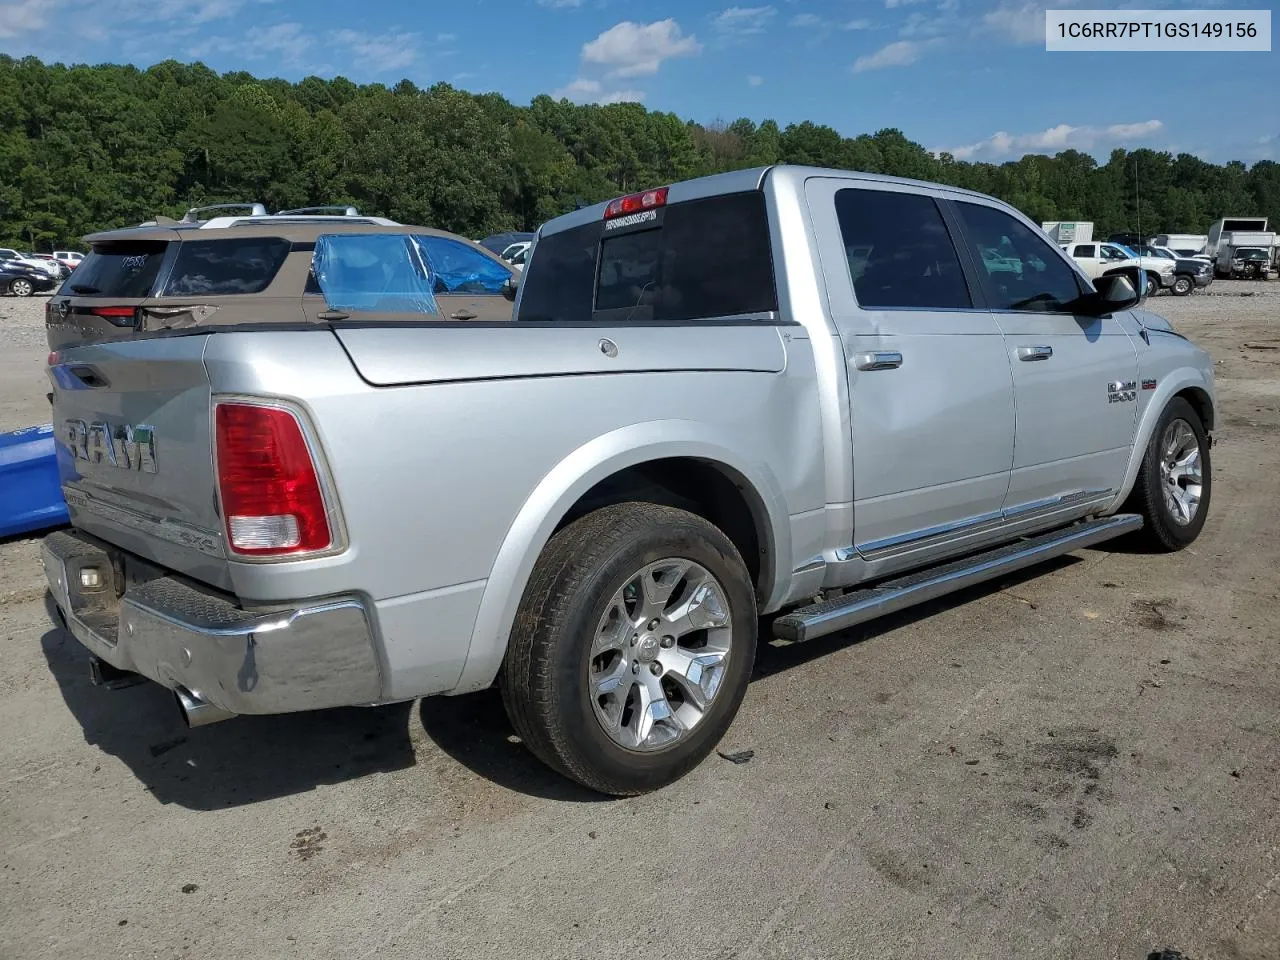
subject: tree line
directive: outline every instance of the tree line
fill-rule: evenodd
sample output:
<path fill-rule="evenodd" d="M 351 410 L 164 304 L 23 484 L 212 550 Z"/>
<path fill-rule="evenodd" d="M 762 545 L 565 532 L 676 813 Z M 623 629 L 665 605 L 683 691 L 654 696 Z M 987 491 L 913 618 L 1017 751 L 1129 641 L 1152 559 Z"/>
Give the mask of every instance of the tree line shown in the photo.
<path fill-rule="evenodd" d="M 782 162 L 845 168 L 947 183 L 1000 197 L 1036 220 L 1093 220 L 1100 233 L 1141 231 L 1202 233 L 1219 216 L 1266 216 L 1280 224 L 1280 163 L 1209 163 L 1192 155 L 1115 149 L 1104 164 L 1075 149 L 1003 163 L 968 162 L 933 154 L 895 128 L 851 137 L 810 121 L 780 127 L 774 120 L 700 124 L 635 104 L 578 105 L 544 95 L 521 107 L 494 93 L 472 94 L 441 83 L 422 89 L 406 79 L 392 87 L 311 76 L 296 83 L 235 72 L 219 75 L 204 65 L 166 61 L 144 70 L 123 65 L 71 66 L 0 56 L 0 245 L 46 250 L 78 245 L 83 234 L 163 216 L 178 217 L 192 205 L 259 200 L 272 210 L 326 203 L 354 204 L 363 212 L 478 237 L 505 230 L 530 230 L 559 213 L 623 193 L 719 171 Z"/>

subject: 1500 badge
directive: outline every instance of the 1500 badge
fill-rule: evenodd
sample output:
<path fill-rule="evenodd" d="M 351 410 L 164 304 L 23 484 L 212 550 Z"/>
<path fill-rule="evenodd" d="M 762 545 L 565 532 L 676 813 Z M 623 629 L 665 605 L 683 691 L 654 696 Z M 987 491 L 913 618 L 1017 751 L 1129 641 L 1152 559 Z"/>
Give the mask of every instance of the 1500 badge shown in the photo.
<path fill-rule="evenodd" d="M 1137 390 L 1137 381 L 1114 381 L 1107 384 L 1107 397 L 1109 403 L 1128 402 L 1136 400 Z"/>
<path fill-rule="evenodd" d="M 155 474 L 157 470 L 154 427 L 147 425 L 118 425 L 114 427 L 104 422 L 87 423 L 78 419 L 68 419 L 64 421 L 63 439 L 76 459 L 117 468 Z"/>

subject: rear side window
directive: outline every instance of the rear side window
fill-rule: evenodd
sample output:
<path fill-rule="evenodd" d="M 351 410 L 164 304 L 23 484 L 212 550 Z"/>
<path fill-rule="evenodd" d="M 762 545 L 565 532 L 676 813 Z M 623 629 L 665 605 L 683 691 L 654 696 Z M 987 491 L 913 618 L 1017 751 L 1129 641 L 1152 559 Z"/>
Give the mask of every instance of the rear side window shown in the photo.
<path fill-rule="evenodd" d="M 162 296 L 258 294 L 267 288 L 288 256 L 291 242 L 282 238 L 260 237 L 211 240 L 187 241 L 179 245 L 173 269 L 163 291 Z"/>
<path fill-rule="evenodd" d="M 754 191 L 676 203 L 662 209 L 654 225 L 603 237 L 603 221 L 542 237 L 531 253 L 519 315 L 520 320 L 584 321 L 593 318 L 626 321 L 680 322 L 776 312 L 777 306 L 768 222 L 763 193 Z"/>
<path fill-rule="evenodd" d="M 937 205 L 931 197 L 915 194 L 863 189 L 842 189 L 836 193 L 835 203 L 851 278 L 859 305 L 865 308 L 907 308 L 922 309 L 969 308 L 972 302 L 956 250 Z M 999 256 L 998 249 L 987 256 Z"/>
<path fill-rule="evenodd" d="M 168 245 L 168 241 L 119 241 L 95 245 L 69 278 L 66 287 L 73 294 L 86 297 L 141 298 L 149 296 L 156 281 Z"/>

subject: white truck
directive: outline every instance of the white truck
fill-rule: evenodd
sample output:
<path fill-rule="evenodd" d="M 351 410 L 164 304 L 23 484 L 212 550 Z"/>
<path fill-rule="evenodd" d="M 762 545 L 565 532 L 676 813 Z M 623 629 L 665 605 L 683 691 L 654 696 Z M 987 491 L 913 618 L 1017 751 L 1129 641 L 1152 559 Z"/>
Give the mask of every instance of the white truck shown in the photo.
<path fill-rule="evenodd" d="M 1164 288 L 1173 286 L 1175 282 L 1175 261 L 1161 257 L 1135 256 L 1132 251 L 1118 244 L 1107 242 L 1096 242 L 1063 245 L 1063 249 L 1081 266 L 1091 279 L 1095 279 L 1118 268 L 1139 266 L 1146 278 L 1149 289 L 1153 294 Z"/>
<path fill-rule="evenodd" d="M 1242 232 L 1268 232 L 1268 218 L 1227 217 L 1219 220 L 1210 226 L 1206 239 L 1205 252 L 1216 261 L 1218 254 L 1218 248 L 1227 235 Z"/>
<path fill-rule="evenodd" d="M 1042 222 L 1042 228 L 1053 241 L 1061 245 L 1079 242 L 1087 242 L 1093 239 L 1093 222 L 1058 221 Z"/>
<path fill-rule="evenodd" d="M 1215 274 L 1220 278 L 1267 279 L 1276 244 L 1275 232 L 1251 231 L 1234 231 L 1223 235 L 1218 244 L 1215 265 Z"/>
<path fill-rule="evenodd" d="M 1209 259 L 1204 252 L 1210 238 L 1206 235 L 1178 234 L 1160 234 L 1148 240 L 1149 246 L 1169 248 L 1181 258 L 1192 259 L 1203 257 Z"/>

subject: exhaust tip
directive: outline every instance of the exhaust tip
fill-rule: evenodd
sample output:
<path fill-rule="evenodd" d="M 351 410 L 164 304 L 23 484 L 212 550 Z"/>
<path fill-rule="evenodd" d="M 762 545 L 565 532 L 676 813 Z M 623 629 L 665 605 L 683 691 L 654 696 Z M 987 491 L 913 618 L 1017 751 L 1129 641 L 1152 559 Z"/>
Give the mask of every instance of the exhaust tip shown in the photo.
<path fill-rule="evenodd" d="M 200 727 L 233 718 L 235 714 L 207 701 L 198 694 L 180 686 L 175 689 L 175 697 L 180 712 L 188 728 Z"/>

